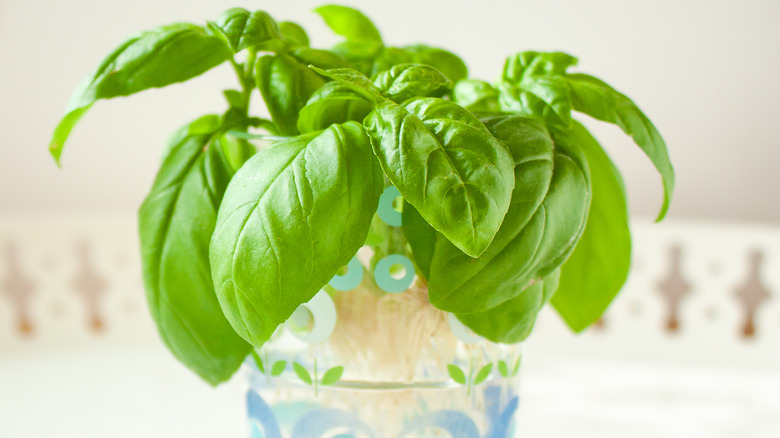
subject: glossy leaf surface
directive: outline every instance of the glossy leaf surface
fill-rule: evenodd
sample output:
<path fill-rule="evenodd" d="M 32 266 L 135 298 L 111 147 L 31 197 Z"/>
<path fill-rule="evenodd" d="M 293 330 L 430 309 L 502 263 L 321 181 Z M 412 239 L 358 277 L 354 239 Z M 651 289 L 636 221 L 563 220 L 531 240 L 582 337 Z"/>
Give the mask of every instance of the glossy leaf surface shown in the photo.
<path fill-rule="evenodd" d="M 257 85 L 273 120 L 282 135 L 297 135 L 297 123 L 299 112 L 315 91 L 325 84 L 325 79 L 310 69 L 307 64 L 303 63 L 296 58 L 287 54 L 267 55 L 258 58 L 255 77 Z"/>
<path fill-rule="evenodd" d="M 74 126 L 96 100 L 130 95 L 150 88 L 161 87 L 190 79 L 203 73 L 229 59 L 233 54 L 221 38 L 210 35 L 201 27 L 184 23 L 164 26 L 137 34 L 121 45 L 106 57 L 94 73 L 82 81 L 73 94 L 66 108 L 66 114 L 56 127 L 49 147 L 52 155 L 58 162 L 65 142 Z"/>
<path fill-rule="evenodd" d="M 175 142 L 164 161 L 153 186 L 139 212 L 139 227 L 144 281 L 150 310 L 161 337 L 176 358 L 213 385 L 227 380 L 237 369 L 250 351 L 250 346 L 235 333 L 222 312 L 213 286 L 208 255 L 209 244 L 215 225 L 219 205 L 233 171 L 219 148 L 216 133 L 196 133 L 210 122 L 214 123 L 217 116 L 209 116 L 213 119 L 202 119 L 182 130 L 173 137 Z"/>
<path fill-rule="evenodd" d="M 540 281 L 528 286 L 517 296 L 493 308 L 483 312 L 457 315 L 460 321 L 476 333 L 494 342 L 503 343 L 516 343 L 525 340 L 530 334 L 534 326 L 538 313 L 554 292 L 558 284 L 559 270 L 555 270 Z M 508 377 L 508 371 L 504 362 L 501 371 L 503 376 Z"/>
<path fill-rule="evenodd" d="M 257 11 L 251 12 L 242 8 L 231 8 L 222 13 L 214 22 L 208 22 L 208 28 L 217 35 L 223 38 L 231 49 L 236 53 L 248 48 L 255 47 L 273 40 L 281 40 L 282 36 L 278 24 L 266 11 Z"/>
<path fill-rule="evenodd" d="M 599 120 L 614 124 L 621 128 L 625 133 L 632 137 L 635 142 L 651 160 L 661 176 L 664 184 L 664 202 L 658 216 L 659 221 L 666 215 L 673 194 L 675 182 L 675 176 L 665 142 L 654 125 L 630 99 L 595 77 L 583 74 L 572 74 L 567 76 L 568 83 L 571 90 L 571 98 L 574 109 Z"/>
<path fill-rule="evenodd" d="M 500 111 L 499 98 L 499 91 L 485 81 L 470 79 L 466 79 L 457 82 L 454 87 L 453 92 L 453 101 L 473 112 L 485 112 L 492 113 Z"/>
<path fill-rule="evenodd" d="M 383 187 L 381 171 L 371 153 L 369 142 L 360 124 L 352 122 L 342 125 L 335 125 L 320 133 L 303 135 L 274 145 L 260 152 L 243 166 L 231 181 L 220 209 L 215 232 L 211 244 L 210 256 L 215 286 L 223 310 L 236 331 L 256 347 L 261 347 L 277 327 L 287 319 L 299 305 L 309 301 L 333 276 L 338 270 L 347 264 L 364 242 Z"/>
<path fill-rule="evenodd" d="M 326 23 L 335 33 L 344 37 L 349 41 L 366 41 L 378 43 L 382 43 L 382 39 L 379 32 L 369 18 L 359 11 L 355 9 L 343 6 L 335 5 L 325 5 L 314 10 L 324 19 Z"/>
<path fill-rule="evenodd" d="M 461 251 L 445 239 L 437 238 L 429 281 L 429 293 L 432 304 L 443 310 L 459 313 L 483 312 L 517 296 L 532 282 L 546 275 L 565 261 L 582 233 L 590 203 L 590 181 L 587 164 L 583 155 L 565 137 L 553 139 L 539 120 L 515 116 L 487 120 L 487 125 L 493 134 L 507 145 L 514 158 L 516 182 L 510 207 L 493 242 L 480 257 L 473 258 Z"/>
<path fill-rule="evenodd" d="M 434 98 L 415 98 L 402 106 L 390 101 L 380 102 L 364 122 L 375 153 L 385 174 L 406 200 L 413 205 L 425 220 L 463 251 L 472 256 L 479 256 L 492 241 L 508 208 L 514 183 L 512 157 L 505 145 L 494 138 L 479 120 L 466 110 L 450 101 Z"/>
<path fill-rule="evenodd" d="M 373 107 L 373 103 L 357 92 L 351 87 L 340 82 L 329 82 L 315 92 L 300 112 L 297 124 L 298 129 L 302 134 L 322 130 L 333 124 L 343 123 L 349 121 L 356 121 L 361 122 Z"/>
<path fill-rule="evenodd" d="M 593 194 L 589 216 L 584 232 L 574 251 L 561 269 L 560 287 L 552 302 L 553 306 L 572 329 L 579 332 L 598 320 L 623 286 L 628 276 L 631 254 L 631 243 L 625 190 L 621 175 L 598 143 L 583 126 L 575 123 L 571 135 L 585 155 L 591 172 Z"/>
<path fill-rule="evenodd" d="M 384 96 L 399 103 L 403 102 L 413 97 L 440 97 L 452 90 L 452 83 L 449 79 L 436 69 L 426 65 L 410 64 L 401 64 L 393 67 L 386 71 L 381 73 L 373 80 L 374 84 Z"/>
<path fill-rule="evenodd" d="M 284 40 L 291 46 L 303 46 L 308 47 L 310 43 L 308 35 L 304 29 L 297 23 L 289 21 L 283 21 L 278 23 L 280 31 Z"/>

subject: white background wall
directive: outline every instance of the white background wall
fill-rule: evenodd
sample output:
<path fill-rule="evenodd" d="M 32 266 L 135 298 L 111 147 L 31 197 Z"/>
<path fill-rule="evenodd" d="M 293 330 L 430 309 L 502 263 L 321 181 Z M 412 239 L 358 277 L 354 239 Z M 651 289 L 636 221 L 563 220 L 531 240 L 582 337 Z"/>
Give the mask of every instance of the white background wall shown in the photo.
<path fill-rule="evenodd" d="M 505 56 L 524 49 L 562 50 L 581 57 L 579 71 L 595 73 L 632 97 L 655 122 L 667 141 L 678 172 L 678 189 L 670 217 L 780 222 L 777 126 L 780 113 L 780 88 L 776 76 L 780 62 L 779 1 L 623 1 L 593 0 L 499 1 L 397 0 L 376 2 L 347 2 L 364 10 L 379 26 L 387 42 L 399 45 L 421 41 L 451 49 L 467 60 L 473 76 L 493 80 L 498 74 Z M 133 213 L 152 181 L 163 141 L 175 127 L 204 113 L 224 110 L 220 89 L 233 85 L 232 71 L 225 65 L 191 82 L 126 98 L 99 102 L 74 130 L 64 155 L 62 171 L 56 168 L 47 153 L 48 140 L 74 86 L 99 63 L 102 57 L 135 31 L 175 21 L 204 22 L 232 5 L 267 10 L 278 19 L 292 19 L 306 26 L 315 46 L 326 47 L 337 40 L 311 10 L 320 1 L 135 0 L 131 2 L 99 0 L 0 0 L 0 214 L 44 213 L 54 214 L 72 211 L 117 212 Z M 650 219 L 661 203 L 660 181 L 647 160 L 615 127 L 590 123 L 625 173 L 634 214 Z"/>

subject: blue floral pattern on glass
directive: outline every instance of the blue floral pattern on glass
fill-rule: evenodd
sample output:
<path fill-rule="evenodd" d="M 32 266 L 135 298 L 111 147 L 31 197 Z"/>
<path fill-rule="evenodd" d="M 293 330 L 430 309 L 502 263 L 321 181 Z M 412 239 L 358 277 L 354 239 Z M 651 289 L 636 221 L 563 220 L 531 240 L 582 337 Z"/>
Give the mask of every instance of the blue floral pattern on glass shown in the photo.
<path fill-rule="evenodd" d="M 251 438 L 309 438 L 352 437 L 389 438 L 385 431 L 385 424 L 371 424 L 353 411 L 328 407 L 312 403 L 283 403 L 278 406 L 270 406 L 253 388 L 247 394 L 247 404 L 250 421 Z M 419 414 L 413 417 L 388 418 L 386 414 L 380 418 L 387 422 L 403 422 L 398 438 L 411 438 L 424 437 L 436 430 L 440 437 L 442 432 L 446 432 L 450 438 L 509 438 L 514 435 L 516 414 L 520 400 L 510 385 L 492 384 L 484 386 L 481 411 L 448 409 L 426 411 L 423 394 L 415 398 L 422 402 L 415 407 Z M 351 397 L 360 389 L 351 391 L 342 389 L 342 397 Z M 416 390 L 421 393 L 433 390 L 426 388 Z M 277 417 L 287 417 L 287 422 L 279 421 Z M 301 406 L 306 406 L 309 410 L 301 411 Z"/>

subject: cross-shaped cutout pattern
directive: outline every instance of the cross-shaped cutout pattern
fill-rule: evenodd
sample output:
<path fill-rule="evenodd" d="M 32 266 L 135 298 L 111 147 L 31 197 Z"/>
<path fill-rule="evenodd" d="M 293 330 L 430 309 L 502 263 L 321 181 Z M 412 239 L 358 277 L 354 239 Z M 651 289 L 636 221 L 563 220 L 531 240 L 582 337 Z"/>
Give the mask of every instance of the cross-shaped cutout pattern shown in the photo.
<path fill-rule="evenodd" d="M 679 310 L 682 299 L 687 295 L 691 293 L 692 285 L 682 276 L 681 263 L 683 250 L 681 246 L 678 244 L 671 247 L 669 251 L 669 263 L 668 272 L 665 277 L 659 282 L 658 287 L 659 292 L 665 300 L 667 309 L 667 314 L 665 324 L 666 330 L 670 332 L 677 332 L 680 328 L 680 314 Z"/>
<path fill-rule="evenodd" d="M 19 333 L 23 335 L 30 335 L 34 330 L 30 309 L 31 305 L 31 300 L 37 291 L 34 282 L 22 271 L 18 247 L 12 243 L 7 243 L 4 249 L 5 257 L 6 272 L 4 277 L 0 283 L 0 292 L 8 298 L 11 302 L 16 315 L 16 328 Z"/>
<path fill-rule="evenodd" d="M 743 309 L 743 322 L 740 331 L 741 336 L 748 338 L 753 338 L 756 334 L 756 327 L 755 320 L 757 311 L 760 305 L 771 297 L 771 293 L 761 280 L 761 271 L 764 258 L 764 254 L 758 250 L 753 250 L 748 257 L 748 270 L 747 274 L 748 278 L 737 288 L 735 294 Z"/>
<path fill-rule="evenodd" d="M 92 253 L 90 248 L 86 241 L 82 241 L 76 246 L 77 272 L 72 283 L 73 291 L 83 299 L 88 313 L 88 320 L 89 328 L 93 331 L 98 332 L 102 331 L 105 327 L 104 319 L 100 310 L 100 302 L 101 298 L 106 292 L 108 288 L 107 283 L 103 276 L 98 274 L 93 264 Z"/>

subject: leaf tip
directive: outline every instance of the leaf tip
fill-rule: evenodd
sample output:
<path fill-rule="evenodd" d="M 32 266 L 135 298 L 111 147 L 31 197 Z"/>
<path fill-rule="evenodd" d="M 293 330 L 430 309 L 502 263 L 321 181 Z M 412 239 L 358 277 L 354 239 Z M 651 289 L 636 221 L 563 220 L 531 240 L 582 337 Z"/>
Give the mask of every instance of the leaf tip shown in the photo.
<path fill-rule="evenodd" d="M 662 206 L 660 211 L 655 221 L 657 223 L 662 221 L 666 216 L 671 203 L 674 182 L 673 179 L 670 181 L 664 180 L 664 198 Z"/>
<path fill-rule="evenodd" d="M 49 146 L 49 151 L 57 167 L 60 168 L 62 167 L 61 162 L 61 157 L 63 145 L 53 140 Z"/>

